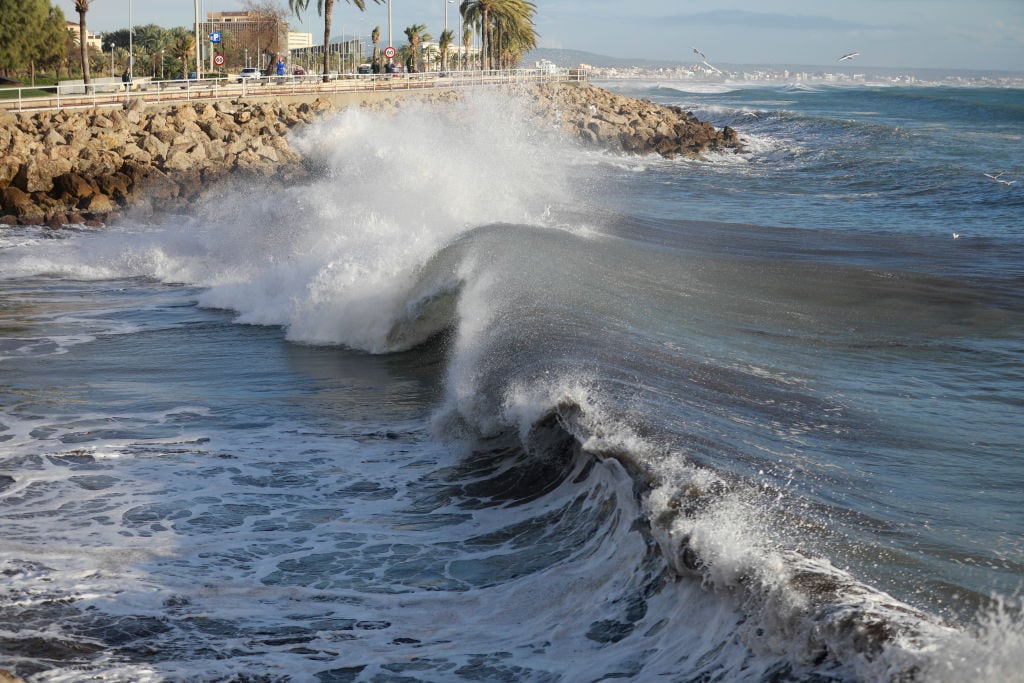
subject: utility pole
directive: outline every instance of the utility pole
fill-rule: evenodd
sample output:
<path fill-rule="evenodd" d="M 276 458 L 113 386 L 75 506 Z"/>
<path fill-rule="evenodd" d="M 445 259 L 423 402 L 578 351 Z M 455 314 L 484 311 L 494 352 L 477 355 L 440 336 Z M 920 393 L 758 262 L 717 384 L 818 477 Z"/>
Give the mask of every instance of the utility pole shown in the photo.
<path fill-rule="evenodd" d="M 195 28 L 194 26 L 195 38 L 195 51 L 196 73 L 197 79 L 202 77 L 202 71 L 201 73 L 202 63 L 200 52 L 199 13 L 199 0 L 194 0 Z"/>

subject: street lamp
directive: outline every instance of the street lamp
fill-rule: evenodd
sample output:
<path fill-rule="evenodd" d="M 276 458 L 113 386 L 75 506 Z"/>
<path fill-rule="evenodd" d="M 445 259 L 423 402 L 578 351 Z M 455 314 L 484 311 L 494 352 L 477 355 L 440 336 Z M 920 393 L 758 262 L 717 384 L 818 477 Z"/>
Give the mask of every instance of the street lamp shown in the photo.
<path fill-rule="evenodd" d="M 109 45 L 111 53 L 111 78 L 115 78 L 114 58 L 114 54 L 115 44 L 111 41 Z"/>
<path fill-rule="evenodd" d="M 128 1 L 129 14 L 129 45 L 128 66 L 128 70 L 131 75 L 133 72 L 133 35 L 134 31 L 133 27 L 132 10 L 133 5 L 131 0 Z"/>

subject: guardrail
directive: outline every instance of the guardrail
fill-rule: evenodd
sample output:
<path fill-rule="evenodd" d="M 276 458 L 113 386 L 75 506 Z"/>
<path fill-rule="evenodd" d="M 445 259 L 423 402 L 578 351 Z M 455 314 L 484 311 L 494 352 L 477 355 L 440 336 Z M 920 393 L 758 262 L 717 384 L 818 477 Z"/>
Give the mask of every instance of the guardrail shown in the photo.
<path fill-rule="evenodd" d="M 131 83 L 127 89 L 123 83 L 65 84 L 50 86 L 0 88 L 0 108 L 23 112 L 77 108 L 130 105 L 133 100 L 140 99 L 146 103 L 228 99 L 238 97 L 270 97 L 287 95 L 458 88 L 473 86 L 552 81 L 586 81 L 585 71 L 577 70 L 515 69 L 511 70 L 378 74 L 343 74 L 325 83 L 322 74 L 279 76 L 265 76 L 258 79 L 218 78 L 163 80 L 142 80 Z M 50 94 L 28 95 L 41 92 Z"/>

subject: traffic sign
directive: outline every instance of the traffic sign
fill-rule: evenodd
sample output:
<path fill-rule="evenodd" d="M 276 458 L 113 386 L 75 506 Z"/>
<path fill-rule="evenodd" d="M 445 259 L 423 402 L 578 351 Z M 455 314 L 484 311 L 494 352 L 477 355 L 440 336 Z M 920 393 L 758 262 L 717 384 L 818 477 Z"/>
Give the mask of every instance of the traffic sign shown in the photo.
<path fill-rule="evenodd" d="M 225 63 L 225 59 L 224 54 L 216 53 L 213 59 L 215 66 L 223 66 Z"/>
<path fill-rule="evenodd" d="M 211 32 L 210 37 L 210 43 L 221 43 L 221 33 L 216 31 L 215 32 Z"/>
<path fill-rule="evenodd" d="M 384 51 L 384 56 L 389 59 L 394 58 L 397 54 L 397 50 L 392 46 L 387 46 Z"/>

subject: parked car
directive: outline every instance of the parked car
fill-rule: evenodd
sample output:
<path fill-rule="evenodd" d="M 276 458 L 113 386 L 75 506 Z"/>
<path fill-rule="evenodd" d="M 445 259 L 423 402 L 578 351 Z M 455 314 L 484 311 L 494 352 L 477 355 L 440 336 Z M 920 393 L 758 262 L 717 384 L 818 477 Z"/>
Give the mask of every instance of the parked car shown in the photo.
<path fill-rule="evenodd" d="M 246 67 L 241 70 L 238 76 L 237 82 L 242 83 L 248 80 L 258 82 L 261 80 L 262 76 L 260 69 L 253 67 Z"/>

